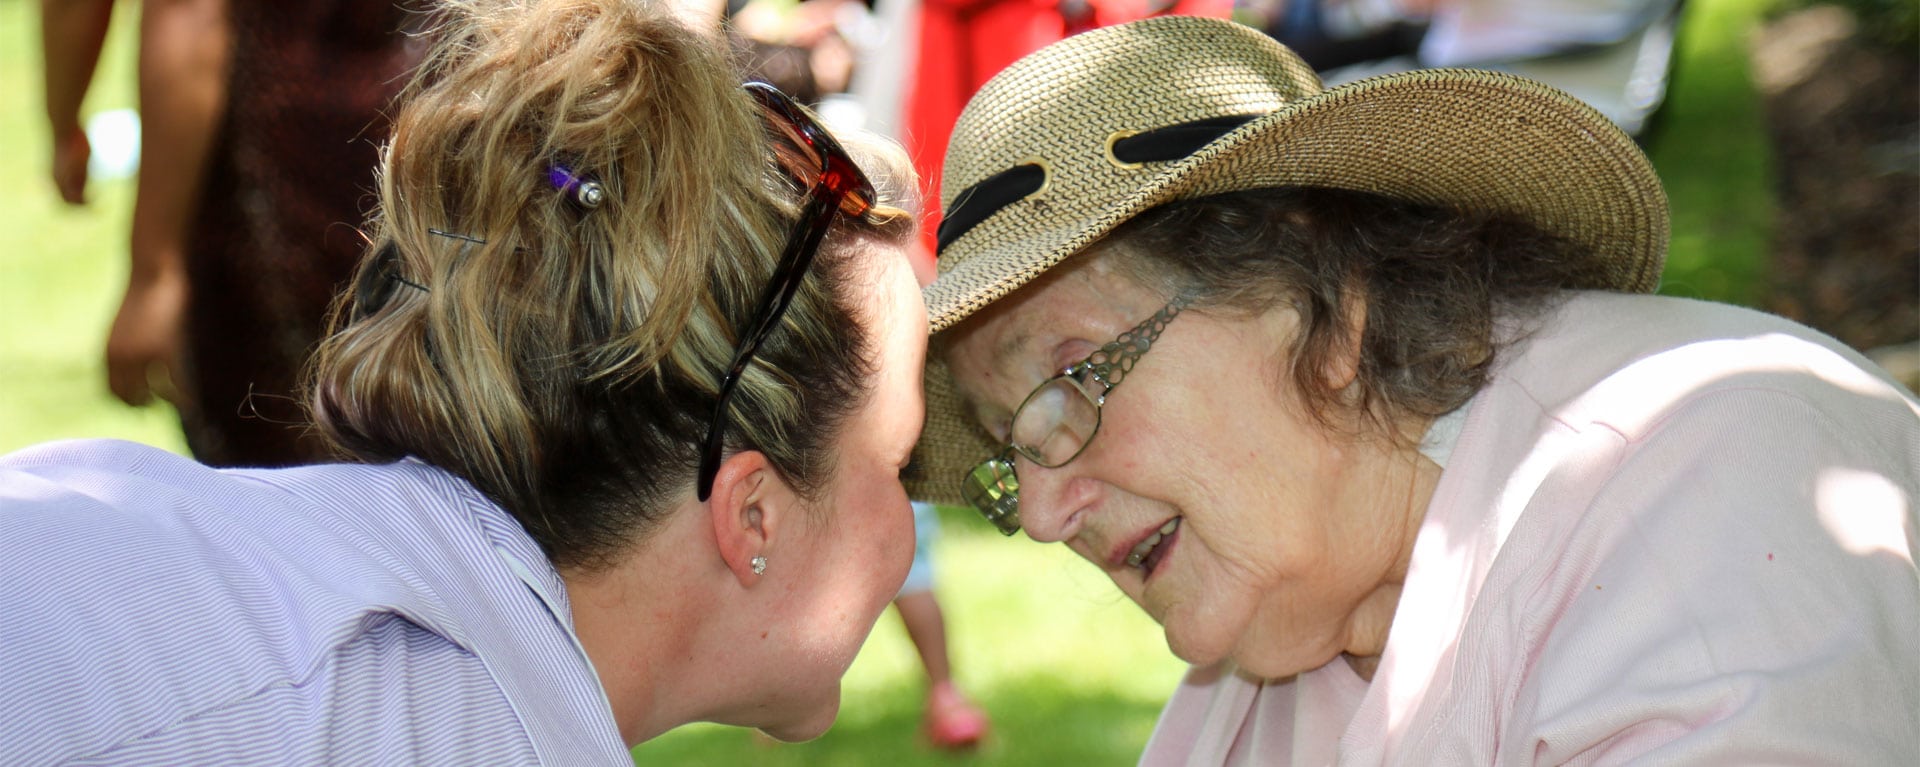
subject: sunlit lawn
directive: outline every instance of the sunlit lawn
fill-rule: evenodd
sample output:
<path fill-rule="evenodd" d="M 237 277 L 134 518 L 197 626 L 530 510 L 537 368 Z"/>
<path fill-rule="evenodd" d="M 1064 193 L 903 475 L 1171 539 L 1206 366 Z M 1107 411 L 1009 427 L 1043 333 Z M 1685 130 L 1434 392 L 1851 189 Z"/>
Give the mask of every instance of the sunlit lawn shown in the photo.
<path fill-rule="evenodd" d="M 1153 626 L 1090 569 L 1059 548 L 1000 538 L 957 513 L 949 513 L 939 556 L 939 593 L 948 611 L 958 677 L 995 716 L 995 734 L 979 752 L 962 758 L 933 753 L 918 738 L 921 677 L 916 657 L 895 616 L 887 615 L 848 675 L 841 721 L 822 739 L 801 745 L 772 745 L 733 728 L 697 725 L 681 728 L 635 750 L 637 761 L 662 764 L 887 765 L 970 763 L 1005 765 L 1131 764 L 1144 743 L 1158 708 L 1180 673 Z M 60 206 L 46 175 L 47 152 L 39 79 L 36 3 L 0 0 L 0 186 L 0 452 L 55 438 L 112 436 L 182 450 L 171 412 L 123 408 L 106 393 L 100 361 L 102 343 L 124 276 L 124 244 L 133 187 L 125 180 L 95 183 L 88 209 Z M 1664 291 L 1751 303 L 1761 272 L 1771 209 L 1768 169 L 1755 101 L 1745 79 L 1744 41 L 1762 0 L 1696 0 L 1690 3 L 1675 87 L 1661 132 L 1650 148 L 1673 200 L 1674 239 Z M 130 35 L 137 5 L 124 3 L 88 112 L 132 106 Z"/>

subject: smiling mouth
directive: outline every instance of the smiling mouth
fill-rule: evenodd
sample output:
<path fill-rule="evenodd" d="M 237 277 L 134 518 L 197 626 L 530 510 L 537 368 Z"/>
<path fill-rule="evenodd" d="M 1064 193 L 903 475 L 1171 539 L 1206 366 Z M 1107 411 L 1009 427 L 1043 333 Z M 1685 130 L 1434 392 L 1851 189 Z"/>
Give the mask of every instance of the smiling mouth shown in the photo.
<path fill-rule="evenodd" d="M 1169 539 L 1179 528 L 1181 518 L 1175 516 L 1152 534 L 1133 547 L 1125 561 L 1127 566 L 1141 568 L 1143 577 L 1150 576 L 1163 558 L 1167 548 L 1160 545 Z"/>

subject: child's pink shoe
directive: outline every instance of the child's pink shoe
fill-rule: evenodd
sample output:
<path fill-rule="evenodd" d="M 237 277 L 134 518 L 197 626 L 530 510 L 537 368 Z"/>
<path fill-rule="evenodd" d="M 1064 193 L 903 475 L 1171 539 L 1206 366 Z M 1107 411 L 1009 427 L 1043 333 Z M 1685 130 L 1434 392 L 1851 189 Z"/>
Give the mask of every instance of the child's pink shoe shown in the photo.
<path fill-rule="evenodd" d="M 945 750 L 964 750 L 976 746 L 987 734 L 990 726 L 986 715 L 947 681 L 933 685 L 928 694 L 925 725 L 927 738 L 935 747 Z"/>

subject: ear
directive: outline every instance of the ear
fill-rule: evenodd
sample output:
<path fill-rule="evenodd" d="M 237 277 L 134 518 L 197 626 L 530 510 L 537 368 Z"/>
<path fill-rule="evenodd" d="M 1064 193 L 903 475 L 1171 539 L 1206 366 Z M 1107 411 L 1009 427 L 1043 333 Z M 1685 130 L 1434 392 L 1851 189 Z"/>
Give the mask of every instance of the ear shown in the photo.
<path fill-rule="evenodd" d="M 1338 392 L 1347 388 L 1357 378 L 1368 314 L 1365 290 L 1357 285 L 1349 285 L 1342 292 L 1340 323 L 1342 327 L 1341 333 L 1329 350 L 1322 373 L 1330 391 Z"/>
<path fill-rule="evenodd" d="M 768 557 L 771 567 L 787 523 L 798 513 L 798 497 L 774 469 L 763 453 L 753 450 L 737 453 L 723 460 L 718 470 L 707 506 L 719 552 L 727 568 L 745 585 L 757 582 L 762 576 L 753 572 L 754 557 Z"/>

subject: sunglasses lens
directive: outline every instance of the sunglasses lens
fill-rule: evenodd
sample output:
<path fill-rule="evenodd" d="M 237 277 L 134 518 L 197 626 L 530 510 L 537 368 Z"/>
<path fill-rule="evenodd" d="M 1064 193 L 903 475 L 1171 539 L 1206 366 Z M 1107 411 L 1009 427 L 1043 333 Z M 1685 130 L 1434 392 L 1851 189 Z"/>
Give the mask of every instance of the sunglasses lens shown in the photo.
<path fill-rule="evenodd" d="M 757 83 L 748 83 L 746 90 L 761 106 L 774 141 L 776 159 L 784 171 L 803 189 L 823 188 L 838 196 L 840 209 L 849 216 L 862 217 L 874 207 L 875 194 L 871 185 L 844 149 L 810 112 L 776 89 Z"/>
<path fill-rule="evenodd" d="M 996 458 L 979 463 L 969 474 L 963 486 L 963 496 L 991 523 L 1005 535 L 1011 536 L 1019 531 L 1018 500 L 1019 482 L 1010 459 Z"/>

